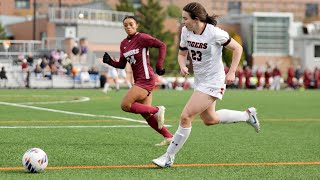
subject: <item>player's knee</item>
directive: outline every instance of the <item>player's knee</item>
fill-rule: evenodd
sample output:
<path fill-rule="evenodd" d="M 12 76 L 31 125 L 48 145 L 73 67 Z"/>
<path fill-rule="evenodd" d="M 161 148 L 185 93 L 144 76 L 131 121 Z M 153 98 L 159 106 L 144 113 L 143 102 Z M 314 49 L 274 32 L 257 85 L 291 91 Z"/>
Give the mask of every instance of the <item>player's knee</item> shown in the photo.
<path fill-rule="evenodd" d="M 215 119 L 210 119 L 212 120 L 204 121 L 204 123 L 207 127 L 208 126 L 219 124 L 219 121 Z"/>
<path fill-rule="evenodd" d="M 206 117 L 206 118 L 202 116 L 201 117 L 201 118 L 206 126 L 209 126 L 219 124 L 219 121 L 218 116 L 214 116 Z"/>
<path fill-rule="evenodd" d="M 182 127 L 187 126 L 189 126 L 191 124 L 192 116 L 190 114 L 186 113 L 182 113 L 180 119 L 180 124 Z"/>
<path fill-rule="evenodd" d="M 126 103 L 121 103 L 121 109 L 126 112 L 130 112 L 131 106 L 130 104 Z"/>

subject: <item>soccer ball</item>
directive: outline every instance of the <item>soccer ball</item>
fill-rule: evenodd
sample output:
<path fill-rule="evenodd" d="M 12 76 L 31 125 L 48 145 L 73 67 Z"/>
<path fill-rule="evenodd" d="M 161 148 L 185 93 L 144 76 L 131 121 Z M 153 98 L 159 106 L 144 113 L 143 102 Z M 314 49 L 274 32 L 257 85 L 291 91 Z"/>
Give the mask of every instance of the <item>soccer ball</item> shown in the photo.
<path fill-rule="evenodd" d="M 42 149 L 38 148 L 30 148 L 32 149 L 28 149 L 23 156 L 22 161 L 22 163 L 24 167 L 27 172 L 35 173 L 43 171 L 47 166 L 48 164 L 48 159 L 47 155 Z"/>
<path fill-rule="evenodd" d="M 82 13 L 81 13 L 78 15 L 79 19 L 83 19 L 84 18 L 84 14 Z"/>

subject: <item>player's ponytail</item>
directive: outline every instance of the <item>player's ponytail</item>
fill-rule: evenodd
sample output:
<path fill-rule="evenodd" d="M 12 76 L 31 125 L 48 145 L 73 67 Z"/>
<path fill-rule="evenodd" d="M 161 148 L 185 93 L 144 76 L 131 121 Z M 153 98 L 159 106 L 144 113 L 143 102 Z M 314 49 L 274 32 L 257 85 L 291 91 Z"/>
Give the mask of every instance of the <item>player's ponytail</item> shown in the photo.
<path fill-rule="evenodd" d="M 206 17 L 205 22 L 209 24 L 211 24 L 215 26 L 217 25 L 217 20 L 215 20 L 219 17 L 218 16 L 213 14 L 212 16 L 209 16 L 207 13 Z"/>
<path fill-rule="evenodd" d="M 198 18 L 201 22 L 203 22 L 214 25 L 215 27 L 217 24 L 217 20 L 216 20 L 218 16 L 216 15 L 209 16 L 206 11 L 204 7 L 199 3 L 195 2 L 193 2 L 188 4 L 182 9 L 187 12 L 188 12 L 191 18 L 194 19 Z"/>

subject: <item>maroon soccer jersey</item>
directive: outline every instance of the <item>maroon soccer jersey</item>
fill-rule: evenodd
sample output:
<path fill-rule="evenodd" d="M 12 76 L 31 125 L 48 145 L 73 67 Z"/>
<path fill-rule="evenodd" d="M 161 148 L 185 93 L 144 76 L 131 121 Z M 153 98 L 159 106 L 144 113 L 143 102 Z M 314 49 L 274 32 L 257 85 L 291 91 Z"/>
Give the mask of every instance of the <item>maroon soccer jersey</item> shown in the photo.
<path fill-rule="evenodd" d="M 166 53 L 166 45 L 159 40 L 149 35 L 142 33 L 138 33 L 133 36 L 128 37 L 121 42 L 120 49 L 120 58 L 119 62 L 113 61 L 107 63 L 117 68 L 125 68 L 126 63 L 128 62 L 131 64 L 134 80 L 136 85 L 145 89 L 151 92 L 155 84 L 155 75 L 153 70 L 150 64 L 149 53 L 149 48 L 156 47 L 154 48 L 159 48 L 159 54 L 156 65 L 156 69 L 163 70 L 163 64 Z"/>

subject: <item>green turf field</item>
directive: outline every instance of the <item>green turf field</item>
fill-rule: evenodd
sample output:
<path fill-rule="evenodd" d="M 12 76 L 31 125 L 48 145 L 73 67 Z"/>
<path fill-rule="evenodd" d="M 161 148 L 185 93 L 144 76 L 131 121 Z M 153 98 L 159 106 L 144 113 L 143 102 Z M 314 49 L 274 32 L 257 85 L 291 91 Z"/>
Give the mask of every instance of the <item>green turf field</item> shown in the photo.
<path fill-rule="evenodd" d="M 155 147 L 154 144 L 159 143 L 163 138 L 144 124 L 140 116 L 123 112 L 120 108 L 120 102 L 126 91 L 122 90 L 119 92 L 111 91 L 106 95 L 97 89 L 91 90 L 28 90 L 10 89 L 0 91 L 0 179 L 171 179 L 320 179 L 320 91 L 255 91 L 227 90 L 223 100 L 217 103 L 217 110 L 222 108 L 240 110 L 253 106 L 257 108 L 262 130 L 259 134 L 255 133 L 253 128 L 244 123 L 221 125 L 206 127 L 198 117 L 194 120 L 191 134 L 188 140 L 176 157 L 174 168 L 160 169 L 151 164 L 151 160 L 165 153 L 166 147 Z M 168 129 L 173 133 L 176 131 L 180 114 L 192 91 L 166 91 L 158 90 L 153 93 L 153 105 L 166 105 L 166 124 L 171 125 Z M 36 174 L 25 173 L 22 167 L 21 160 L 25 151 L 32 147 L 39 147 L 46 152 L 49 158 L 49 165 L 44 172 Z"/>

